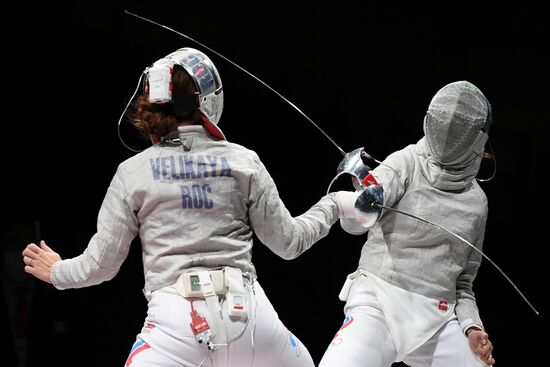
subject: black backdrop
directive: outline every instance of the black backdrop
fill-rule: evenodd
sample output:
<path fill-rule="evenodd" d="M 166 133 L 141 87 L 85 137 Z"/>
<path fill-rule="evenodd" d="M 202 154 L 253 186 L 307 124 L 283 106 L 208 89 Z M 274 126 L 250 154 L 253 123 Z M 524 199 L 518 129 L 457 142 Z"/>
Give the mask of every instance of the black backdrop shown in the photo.
<path fill-rule="evenodd" d="M 284 100 L 233 65 L 189 39 L 124 13 L 126 9 L 183 33 L 224 55 L 264 81 L 303 111 L 347 152 L 362 147 L 378 159 L 422 137 L 422 118 L 433 94 L 448 82 L 467 79 L 481 88 L 492 103 L 494 120 L 490 139 L 498 161 L 496 179 L 482 184 L 488 196 L 490 210 L 484 252 L 503 269 L 540 313 L 539 317 L 491 264 L 485 260 L 474 285 L 482 317 L 496 347 L 494 354 L 499 366 L 529 365 L 543 362 L 545 306 L 548 289 L 545 257 L 547 216 L 546 149 L 545 125 L 549 123 L 548 62 L 544 54 L 549 45 L 548 28 L 542 10 L 525 4 L 493 7 L 468 2 L 439 9 L 409 5 L 371 5 L 361 2 L 316 3 L 210 3 L 151 1 L 108 3 L 70 1 L 63 4 L 43 3 L 31 6 L 23 2 L 3 5 L 3 111 L 3 214 L 1 238 L 2 260 L 2 349 L 6 366 L 68 365 L 121 367 L 142 324 L 146 309 L 139 244 L 135 244 L 116 278 L 97 287 L 59 291 L 22 273 L 21 251 L 28 242 L 43 239 L 64 257 L 80 255 L 94 231 L 96 215 L 117 163 L 133 154 L 118 141 L 116 126 L 145 66 L 179 47 L 196 47 L 210 54 L 223 78 L 226 101 L 220 126 L 229 140 L 256 150 L 271 173 L 290 212 L 297 216 L 323 196 L 343 156 L 327 138 Z M 337 296 L 346 274 L 355 271 L 364 237 L 345 234 L 337 223 L 329 235 L 296 260 L 282 261 L 257 241 L 253 257 L 259 278 L 281 318 L 309 349 L 317 363 L 343 319 L 342 306 Z M 144 144 L 127 132 L 128 143 Z"/>

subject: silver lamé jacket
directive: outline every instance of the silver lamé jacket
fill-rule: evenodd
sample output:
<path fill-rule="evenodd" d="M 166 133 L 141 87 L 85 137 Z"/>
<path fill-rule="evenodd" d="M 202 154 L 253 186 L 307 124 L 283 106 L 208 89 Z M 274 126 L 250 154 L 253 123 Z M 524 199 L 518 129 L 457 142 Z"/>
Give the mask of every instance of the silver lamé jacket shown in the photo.
<path fill-rule="evenodd" d="M 280 198 L 275 183 L 255 152 L 234 143 L 217 140 L 206 133 L 202 126 L 179 127 L 174 138 L 179 138 L 179 144 L 156 144 L 121 163 L 109 186 L 98 215 L 96 232 L 81 255 L 55 263 L 51 276 L 52 282 L 57 289 L 86 287 L 112 279 L 117 273 L 128 254 L 133 239 L 139 235 L 142 249 L 145 282 L 144 291 L 147 298 L 152 291 L 174 284 L 181 272 L 230 266 L 255 274 L 255 269 L 251 260 L 253 234 L 274 253 L 285 259 L 294 259 L 327 234 L 338 218 L 338 209 L 332 193 L 323 197 L 305 213 L 293 218 Z"/>
<path fill-rule="evenodd" d="M 483 327 L 479 314 L 473 289 L 473 284 L 483 257 L 479 252 L 449 233 L 417 219 L 393 211 L 383 210 L 380 219 L 369 231 L 367 240 L 362 249 L 359 267 L 402 289 L 436 300 L 456 304 L 455 312 L 462 327 L 473 324 Z M 482 250 L 488 211 L 487 197 L 475 179 L 481 158 L 475 154 L 461 165 L 446 169 L 437 165 L 432 158 L 424 137 L 418 142 L 391 154 L 371 172 L 384 189 L 384 205 L 420 217 L 447 229 L 468 241 L 480 251 Z M 350 219 L 341 221 L 342 226 L 348 233 L 359 234 L 367 231 Z"/>

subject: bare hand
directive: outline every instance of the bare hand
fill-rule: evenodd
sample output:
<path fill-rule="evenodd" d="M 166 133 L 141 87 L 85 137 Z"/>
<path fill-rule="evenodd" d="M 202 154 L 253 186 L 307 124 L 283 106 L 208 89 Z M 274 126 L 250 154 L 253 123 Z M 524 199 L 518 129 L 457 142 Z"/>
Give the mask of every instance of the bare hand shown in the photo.
<path fill-rule="evenodd" d="M 468 335 L 469 344 L 472 350 L 480 357 L 482 361 L 488 365 L 492 365 L 495 363 L 495 359 L 492 357 L 492 353 L 493 347 L 491 342 L 488 338 L 488 334 L 484 331 L 474 329 L 469 332 Z"/>
<path fill-rule="evenodd" d="M 61 260 L 61 256 L 47 246 L 45 242 L 41 240 L 39 247 L 33 243 L 31 243 L 22 251 L 23 261 L 25 265 L 24 270 L 28 273 L 45 282 L 51 283 L 50 275 L 53 266 L 56 262 Z"/>

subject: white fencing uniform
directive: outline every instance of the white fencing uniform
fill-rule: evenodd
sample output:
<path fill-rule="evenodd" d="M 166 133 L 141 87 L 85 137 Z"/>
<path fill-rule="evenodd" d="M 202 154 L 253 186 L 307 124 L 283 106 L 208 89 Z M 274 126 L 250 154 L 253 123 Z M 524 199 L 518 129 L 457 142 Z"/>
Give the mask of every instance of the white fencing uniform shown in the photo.
<path fill-rule="evenodd" d="M 490 105 L 480 90 L 469 82 L 461 81 L 444 86 L 433 98 L 424 121 L 424 136 L 415 144 L 411 144 L 391 154 L 363 180 L 381 188 L 384 209 L 377 220 L 367 228 L 357 221 L 345 218 L 341 220 L 342 228 L 353 235 L 368 232 L 368 237 L 362 249 L 358 269 L 362 275 L 354 281 L 349 293 L 340 298 L 347 300 L 345 324 L 331 343 L 321 362 L 320 367 L 387 367 L 397 361 L 404 361 L 414 367 L 483 366 L 483 362 L 471 350 L 465 331 L 472 326 L 483 328 L 473 289 L 473 283 L 481 263 L 484 237 L 488 213 L 488 199 L 475 178 L 479 170 L 490 123 Z M 448 232 L 429 224 L 436 223 Z"/>
<path fill-rule="evenodd" d="M 354 280 L 349 292 L 349 298 L 345 308 L 345 319 L 342 326 L 335 335 L 323 357 L 319 367 L 390 367 L 392 363 L 402 361 L 411 366 L 418 367 L 443 367 L 454 366 L 457 361 L 461 361 L 461 367 L 479 367 L 486 366 L 471 349 L 459 325 L 452 304 L 442 312 L 437 312 L 437 307 L 433 307 L 433 300 L 388 284 L 370 274 L 363 274 Z M 391 297 L 391 301 L 386 297 Z"/>
<path fill-rule="evenodd" d="M 247 289 L 248 293 L 247 302 L 249 316 L 243 320 L 231 318 L 227 314 L 227 310 L 222 302 L 222 310 L 225 330 L 229 343 L 210 353 L 205 345 L 200 345 L 195 338 L 189 326 L 191 321 L 189 300 L 178 295 L 162 291 L 153 292 L 148 309 L 148 315 L 141 333 L 137 336 L 137 340 L 125 366 L 130 367 L 150 367 L 154 366 L 175 367 L 193 367 L 197 366 L 212 367 L 224 366 L 255 367 L 310 367 L 314 365 L 309 352 L 296 336 L 291 333 L 278 318 L 277 314 L 265 294 L 259 283 L 255 280 L 253 284 L 248 282 Z M 208 315 L 204 299 L 196 299 L 193 303 L 196 310 L 207 318 L 210 323 L 214 322 Z M 221 353 L 225 347 L 227 354 Z"/>

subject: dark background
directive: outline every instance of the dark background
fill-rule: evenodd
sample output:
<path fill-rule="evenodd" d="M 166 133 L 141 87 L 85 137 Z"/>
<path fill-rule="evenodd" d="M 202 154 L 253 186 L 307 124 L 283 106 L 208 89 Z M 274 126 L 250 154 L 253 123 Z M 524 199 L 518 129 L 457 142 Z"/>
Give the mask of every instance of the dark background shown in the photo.
<path fill-rule="evenodd" d="M 28 243 L 43 239 L 65 258 L 81 254 L 94 231 L 97 212 L 118 163 L 134 154 L 119 142 L 116 126 L 145 66 L 180 47 L 195 47 L 209 54 L 220 72 L 224 84 L 225 106 L 220 125 L 229 140 L 256 150 L 271 173 L 290 212 L 298 216 L 324 195 L 343 156 L 323 134 L 293 107 L 249 75 L 192 40 L 124 13 L 125 9 L 181 32 L 239 64 L 293 103 L 347 152 L 362 147 L 378 160 L 422 137 L 422 119 L 432 96 L 444 85 L 455 80 L 468 80 L 479 86 L 492 103 L 494 119 L 490 140 L 497 159 L 496 179 L 481 184 L 488 196 L 490 209 L 484 250 L 542 314 L 537 315 L 507 281 L 488 261 L 483 262 L 474 286 L 481 314 L 495 347 L 493 354 L 499 366 L 544 364 L 548 282 L 546 257 L 547 237 L 547 127 L 549 120 L 548 22 L 542 9 L 526 4 L 486 6 L 470 1 L 443 7 L 384 5 L 342 1 L 330 4 L 295 2 L 211 3 L 151 1 L 109 3 L 68 1 L 63 4 L 14 2 L 3 6 L 3 119 L 2 169 L 3 213 L 0 237 L 0 296 L 2 366 L 28 367 L 41 365 L 122 366 L 145 317 L 146 302 L 141 292 L 143 281 L 139 243 L 135 244 L 116 278 L 93 288 L 60 291 L 25 274 L 20 253 Z M 365 236 L 350 236 L 336 224 L 329 235 L 296 260 L 284 261 L 256 242 L 253 259 L 259 279 L 284 323 L 309 347 L 316 364 L 343 320 L 343 303 L 336 298 L 347 273 L 355 271 Z M 124 128 L 128 144 L 138 148 L 144 143 Z M 481 168 L 486 177 L 491 173 L 490 165 Z M 350 182 L 337 182 L 349 190 Z"/>

